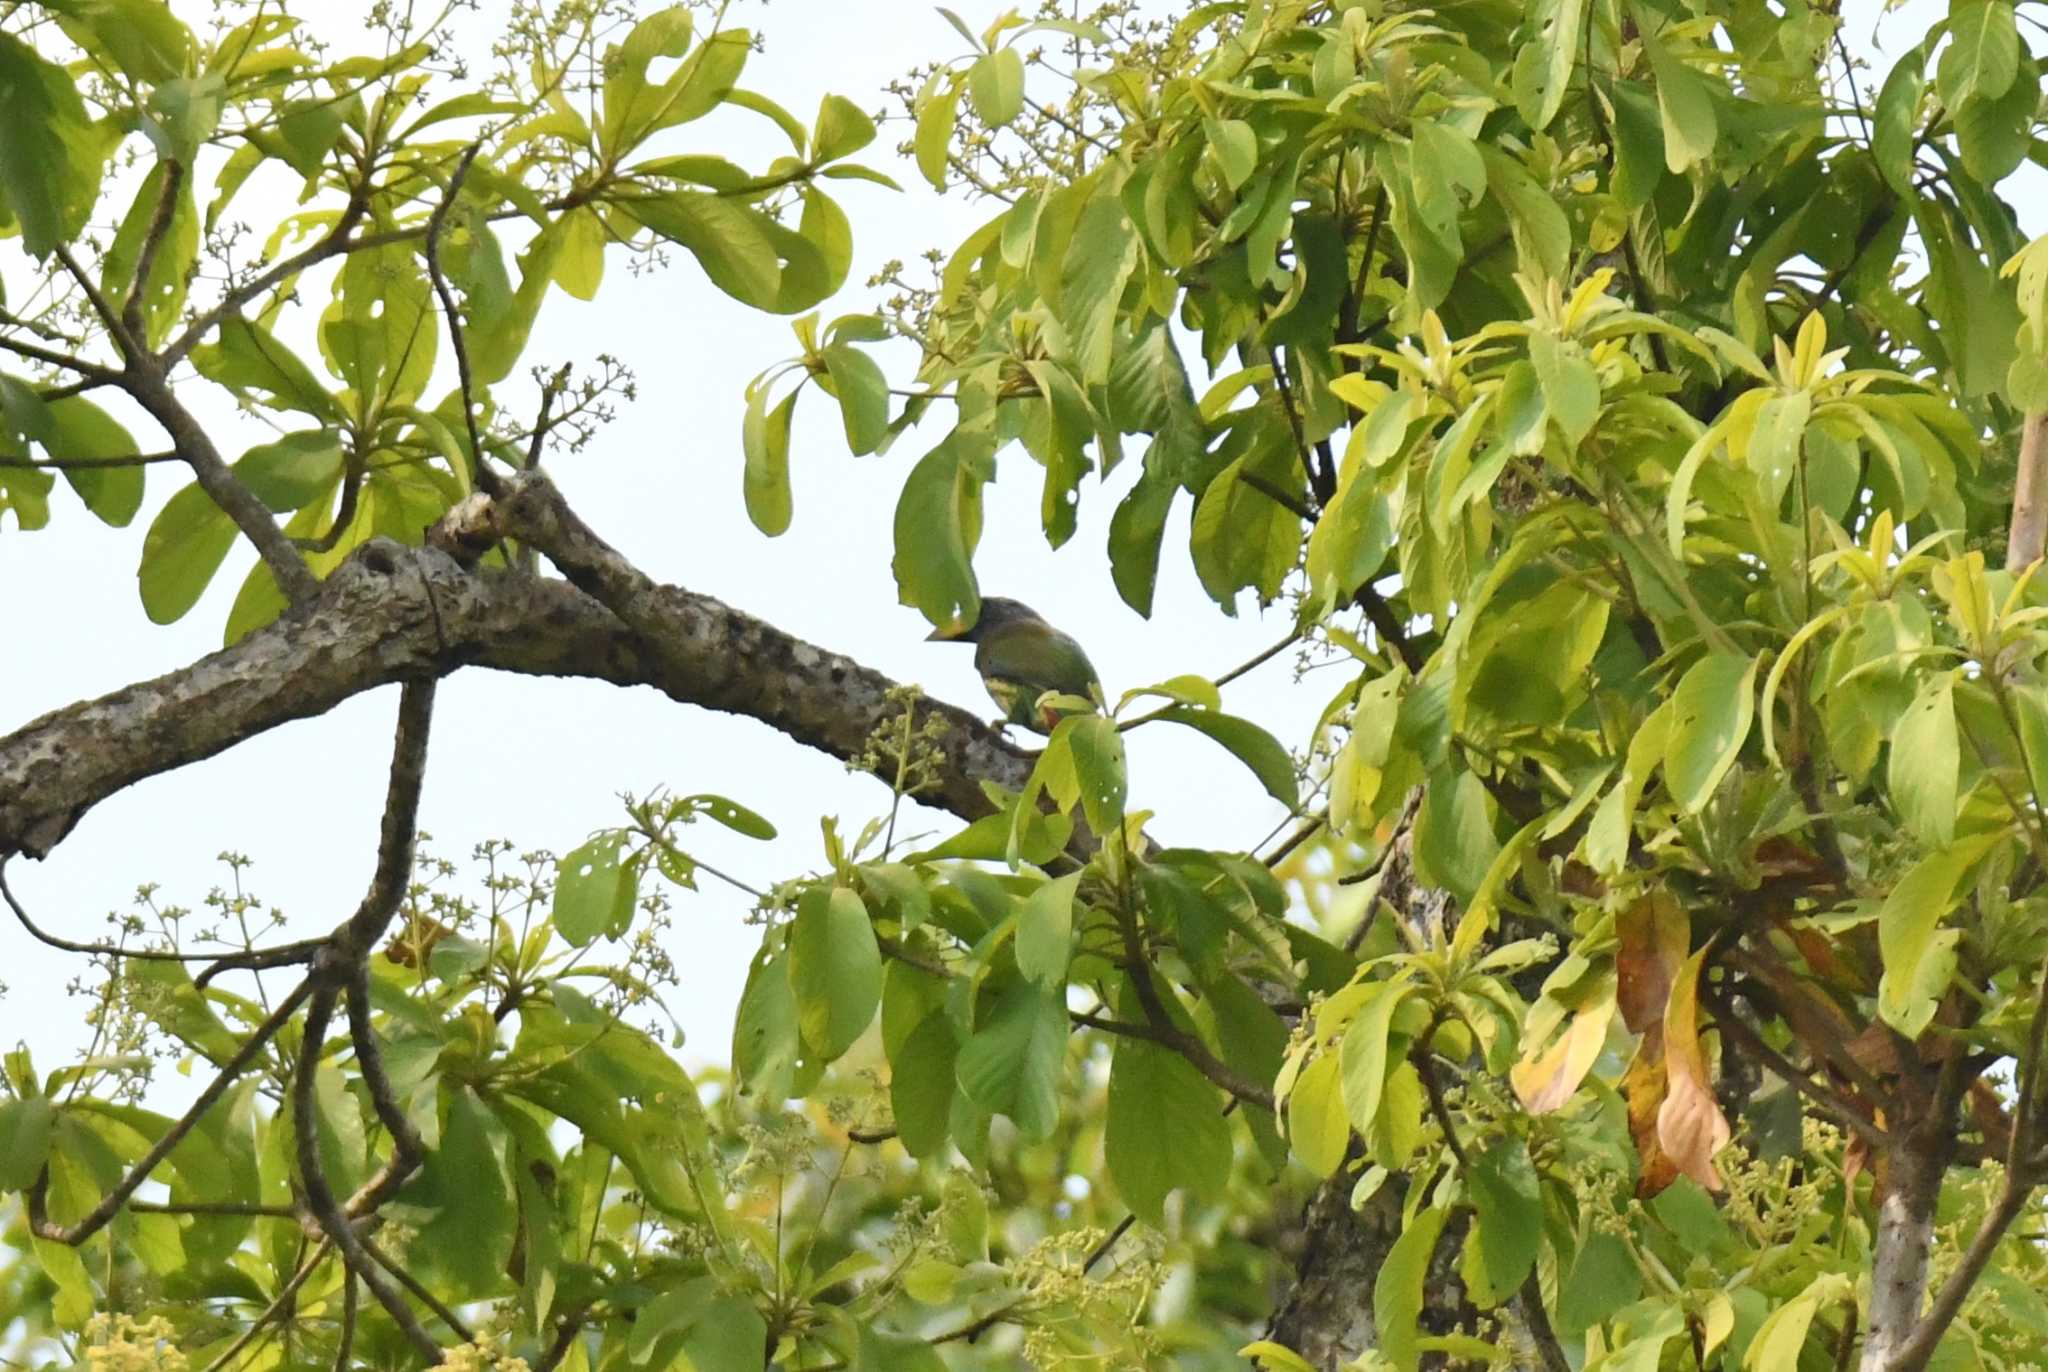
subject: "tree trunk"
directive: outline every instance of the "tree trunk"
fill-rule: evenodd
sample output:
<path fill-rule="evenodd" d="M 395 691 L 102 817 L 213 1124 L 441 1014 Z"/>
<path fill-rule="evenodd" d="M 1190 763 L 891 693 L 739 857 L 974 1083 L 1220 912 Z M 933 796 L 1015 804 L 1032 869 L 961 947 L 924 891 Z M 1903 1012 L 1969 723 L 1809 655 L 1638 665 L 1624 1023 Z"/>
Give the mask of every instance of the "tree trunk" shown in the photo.
<path fill-rule="evenodd" d="M 1920 1315 L 1926 1288 L 1936 1206 L 1948 1157 L 1940 1141 L 1917 1130 L 1901 1131 L 1888 1153 L 1885 1197 L 1881 1203 L 1872 1269 L 1868 1327 L 1859 1372 L 1887 1372 L 1897 1352 L 1909 1341 Z"/>

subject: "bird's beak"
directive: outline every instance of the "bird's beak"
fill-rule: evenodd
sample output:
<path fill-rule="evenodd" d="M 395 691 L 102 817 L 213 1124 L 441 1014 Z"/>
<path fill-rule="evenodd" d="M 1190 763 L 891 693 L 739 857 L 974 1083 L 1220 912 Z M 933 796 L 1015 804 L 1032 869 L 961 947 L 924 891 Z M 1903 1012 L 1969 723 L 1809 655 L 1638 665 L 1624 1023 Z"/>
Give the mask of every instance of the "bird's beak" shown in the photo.
<path fill-rule="evenodd" d="M 927 637 L 925 641 L 929 642 L 942 641 L 959 641 L 968 630 L 956 623 L 951 625 L 942 626 L 933 630 Z"/>

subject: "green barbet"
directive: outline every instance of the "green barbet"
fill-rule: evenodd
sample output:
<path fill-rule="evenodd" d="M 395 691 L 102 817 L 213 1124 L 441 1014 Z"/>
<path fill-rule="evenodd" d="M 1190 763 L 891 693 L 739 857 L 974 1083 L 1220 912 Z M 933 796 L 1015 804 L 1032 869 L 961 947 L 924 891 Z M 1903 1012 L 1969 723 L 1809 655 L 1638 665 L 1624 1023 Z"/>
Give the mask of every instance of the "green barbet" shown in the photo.
<path fill-rule="evenodd" d="M 979 617 L 970 628 L 942 628 L 928 635 L 928 641 L 968 642 L 977 646 L 974 661 L 989 693 L 1003 711 L 1003 720 L 1048 735 L 1061 718 L 1074 711 L 1038 703 L 1047 692 L 1093 700 L 1100 698 L 1099 677 L 1080 645 L 1025 605 L 1004 597 L 983 598 Z"/>

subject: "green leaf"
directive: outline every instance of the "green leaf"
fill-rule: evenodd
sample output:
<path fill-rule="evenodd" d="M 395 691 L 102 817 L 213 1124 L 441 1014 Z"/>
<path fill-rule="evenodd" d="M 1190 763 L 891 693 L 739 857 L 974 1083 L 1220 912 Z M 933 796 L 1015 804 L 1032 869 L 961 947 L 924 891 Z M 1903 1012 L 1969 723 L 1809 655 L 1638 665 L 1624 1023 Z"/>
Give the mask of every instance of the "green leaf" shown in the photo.
<path fill-rule="evenodd" d="M 1140 262 L 1139 238 L 1128 220 L 1120 197 L 1104 191 L 1090 199 L 1073 225 L 1062 263 L 1060 282 L 1060 318 L 1068 332 L 1074 367 L 1084 385 L 1096 385 L 1108 380 L 1114 360 L 1112 346 L 1124 287 Z"/>
<path fill-rule="evenodd" d="M 743 423 L 743 494 L 749 518 L 761 532 L 773 538 L 788 530 L 792 514 L 792 495 L 788 470 L 791 417 L 798 392 L 794 390 L 771 410 L 766 407 L 767 384 L 748 387 L 746 414 Z"/>
<path fill-rule="evenodd" d="M 1251 587 L 1263 605 L 1276 598 L 1296 563 L 1304 532 L 1300 515 L 1242 479 L 1247 471 L 1298 496 L 1301 487 L 1299 469 L 1291 454 L 1277 446 L 1238 457 L 1210 481 L 1199 497 L 1191 528 L 1191 547 L 1197 573 L 1205 590 L 1227 611 L 1233 610 L 1238 591 Z"/>
<path fill-rule="evenodd" d="M 1539 1253 L 1544 1220 L 1538 1176 L 1525 1144 L 1517 1137 L 1501 1139 L 1475 1159 L 1466 1179 L 1476 1212 L 1477 1242 L 1488 1285 L 1497 1294 L 1513 1293 L 1533 1266 Z"/>
<path fill-rule="evenodd" d="M 233 314 L 222 321 L 215 342 L 196 347 L 191 355 L 195 369 L 203 376 L 236 392 L 247 393 L 263 404 L 329 418 L 339 417 L 329 394 L 310 368 L 272 335 L 266 327 Z"/>
<path fill-rule="evenodd" d="M 1163 708 L 1155 718 L 1194 729 L 1221 745 L 1250 770 L 1268 794 L 1291 810 L 1300 804 L 1295 764 L 1288 751 L 1263 728 L 1247 719 L 1214 711 L 1177 705 Z"/>
<path fill-rule="evenodd" d="M 1287 1098 L 1288 1137 L 1295 1156 L 1316 1175 L 1327 1178 L 1342 1164 L 1351 1136 L 1338 1056 L 1326 1053 L 1312 1060 L 1301 1072 Z"/>
<path fill-rule="evenodd" d="M 736 1296 L 725 1296 L 714 1301 L 701 1319 L 695 1324 L 683 1344 L 684 1365 L 696 1372 L 762 1372 L 767 1362 L 767 1324 L 752 1302 Z"/>
<path fill-rule="evenodd" d="M 1695 814 L 1704 807 L 1738 755 L 1750 731 L 1754 709 L 1754 682 L 1759 659 L 1731 653 L 1715 653 L 1701 659 L 1683 676 L 1671 700 L 1672 717 L 1664 754 L 1665 781 L 1674 799 L 1686 814 Z"/>
<path fill-rule="evenodd" d="M 1881 1017 L 1909 1038 L 1916 1038 L 1929 1022 L 1953 972 L 1959 930 L 1939 928 L 1944 917 L 1956 906 L 1963 877 L 2001 835 L 1995 834 L 1972 838 L 1921 859 L 1897 881 L 1878 912 L 1878 935 L 1884 969 L 1877 1000 Z"/>
<path fill-rule="evenodd" d="M 1377 1128 L 1388 1075 L 1389 1039 L 1394 1015 L 1413 990 L 1405 981 L 1372 983 L 1372 991 L 1344 1032 L 1340 1053 L 1344 1105 L 1351 1127 L 1368 1138 Z"/>
<path fill-rule="evenodd" d="M 689 250 L 715 286 L 741 302 L 764 310 L 776 307 L 782 283 L 782 265 L 771 230 L 774 226 L 758 211 L 710 192 L 677 191 L 623 202 L 626 212 L 658 235 Z"/>
<path fill-rule="evenodd" d="M 406 1196 L 437 1208 L 437 1213 L 418 1231 L 423 1250 L 455 1286 L 454 1296 L 467 1299 L 493 1293 L 506 1284 L 505 1266 L 511 1254 L 518 1221 L 504 1164 L 505 1130 L 475 1092 L 468 1086 L 452 1085 L 443 1088 L 445 1115 L 438 1145 L 427 1153 L 421 1180 Z M 346 1108 L 355 1110 L 353 1097 L 347 1097 Z"/>
<path fill-rule="evenodd" d="M 859 895 L 850 888 L 813 886 L 802 895 L 790 935 L 790 983 L 798 1009 L 800 1030 L 804 1041 L 828 1063 L 845 1053 L 870 1025 L 880 1001 L 882 982 L 881 958 L 871 919 Z"/>
<path fill-rule="evenodd" d="M 20 223 L 25 248 L 32 257 L 43 258 L 57 245 L 74 239 L 83 229 L 97 199 L 107 145 L 94 127 L 70 75 L 11 33 L 0 33 L 0 204 Z"/>
<path fill-rule="evenodd" d="M 735 1018 L 731 1059 L 743 1093 L 752 1098 L 776 1103 L 807 1090 L 823 1065 L 804 1059 L 796 1002 L 790 983 L 787 953 L 780 947 L 763 947 L 751 964 Z"/>
<path fill-rule="evenodd" d="M 686 797 L 679 804 L 693 814 L 704 814 L 723 826 L 747 837 L 762 841 L 769 841 L 777 837 L 777 831 L 772 823 L 756 812 L 726 797 L 708 793 L 701 793 Z"/>
<path fill-rule="evenodd" d="M 0 1099 L 0 1191 L 21 1191 L 32 1185 L 43 1168 L 49 1153 L 55 1111 L 47 1096 Z"/>
<path fill-rule="evenodd" d="M 1530 334 L 1530 358 L 1543 392 L 1549 415 L 1558 425 L 1568 445 L 1576 449 L 1598 420 L 1601 408 L 1601 385 L 1590 361 L 1578 342 L 1539 331 Z"/>
<path fill-rule="evenodd" d="M 1078 715 L 1062 721 L 1056 732 L 1066 735 L 1065 742 L 1070 751 L 1081 802 L 1088 825 L 1098 836 L 1106 836 L 1122 825 L 1127 788 L 1126 759 L 1121 735 L 1110 720 L 1100 715 Z"/>
<path fill-rule="evenodd" d="M 300 431 L 250 449 L 232 466 L 237 477 L 272 511 L 282 513 L 294 512 L 329 492 L 342 473 L 344 458 L 341 434 L 334 429 Z"/>
<path fill-rule="evenodd" d="M 2023 162 L 2034 143 L 2032 132 L 2040 99 L 2041 86 L 2038 67 L 2031 55 L 2021 52 L 2018 61 L 2018 74 L 2002 95 L 1991 99 L 1975 94 L 1954 112 L 1954 125 L 1965 170 L 1987 186 L 1994 185 L 2009 175 Z"/>
<path fill-rule="evenodd" d="M 191 69 L 194 53 L 192 35 L 161 0 L 54 0 L 46 6 L 56 14 L 60 28 L 79 45 L 142 84 L 153 85 L 185 74 Z"/>
<path fill-rule="evenodd" d="M 1960 759 L 1958 728 L 1953 700 L 1954 673 L 1941 671 L 1924 682 L 1891 734 L 1886 786 L 1894 809 L 1904 825 L 1922 843 L 1930 847 L 1944 847 L 1954 839 Z"/>
<path fill-rule="evenodd" d="M 1951 6 L 1949 27 L 1950 39 L 1937 65 L 1936 86 L 1944 104 L 1952 111 L 1960 109 L 1969 99 L 1995 100 L 2006 93 L 2018 74 L 2021 47 L 2012 5 L 2006 0 L 1959 0 Z"/>
<path fill-rule="evenodd" d="M 1525 23 L 1528 35 L 1517 51 L 1509 83 L 1517 109 L 1532 130 L 1543 131 L 1557 114 L 1568 91 L 1584 25 L 1585 0 L 1540 0 L 1526 10 Z"/>
<path fill-rule="evenodd" d="M 967 86 L 969 98 L 976 112 L 990 128 L 1000 128 L 1009 124 L 1022 112 L 1024 97 L 1024 68 L 1021 55 L 1013 48 L 1003 48 L 977 58 L 968 71 Z"/>
<path fill-rule="evenodd" d="M 956 1087 L 956 1071 L 961 1035 L 943 1007 L 929 1012 L 912 1032 L 892 1064 L 890 1099 L 899 1140 L 907 1152 L 920 1159 L 933 1156 L 943 1148 L 949 1136 L 950 1118 Z"/>
<path fill-rule="evenodd" d="M 138 450 L 127 430 L 93 402 L 81 395 L 50 400 L 44 407 L 50 428 L 42 443 L 50 456 L 71 461 L 132 456 Z M 67 481 L 92 513 L 112 527 L 126 527 L 140 508 L 145 484 L 144 467 L 133 464 L 70 467 L 62 472 Z"/>
<path fill-rule="evenodd" d="M 1800 1294 L 1771 1312 L 1762 1322 L 1749 1344 L 1742 1361 L 1743 1372 L 1797 1372 L 1813 1317 L 1822 1305 L 1831 1305 L 1854 1300 L 1855 1294 L 1848 1278 L 1840 1273 L 1826 1273 L 1812 1280 Z"/>
<path fill-rule="evenodd" d="M 1671 172 L 1681 174 L 1697 162 L 1711 162 L 1718 138 L 1718 123 L 1712 96 L 1713 88 L 1706 77 L 1671 53 L 1657 35 L 1664 22 L 1660 16 L 1635 9 L 1645 52 L 1650 58 L 1664 133 L 1666 165 Z"/>
<path fill-rule="evenodd" d="M 1224 176 L 1225 183 L 1232 192 L 1238 191 L 1257 168 L 1258 141 L 1252 126 L 1242 119 L 1211 119 L 1204 124 L 1208 146 Z"/>
<path fill-rule="evenodd" d="M 1749 444 L 1747 463 L 1762 484 L 1765 503 L 1772 512 L 1776 510 L 1799 464 L 1806 430 L 1812 407 L 1810 395 L 1803 390 L 1770 397 L 1758 409 Z"/>
<path fill-rule="evenodd" d="M 852 154 L 873 141 L 877 131 L 871 117 L 845 97 L 829 94 L 822 99 L 812 138 L 811 161 L 816 164 L 831 162 Z"/>
<path fill-rule="evenodd" d="M 1662 120 L 1653 90 L 1639 82 L 1616 80 L 1610 86 L 1616 164 L 1610 187 L 1625 209 L 1633 213 L 1649 201 L 1667 170 Z"/>
<path fill-rule="evenodd" d="M 1239 1349 L 1238 1356 L 1253 1359 L 1260 1372 L 1316 1372 L 1314 1366 L 1285 1346 L 1269 1340 L 1258 1340 Z"/>
<path fill-rule="evenodd" d="M 1182 1055 L 1139 1040 L 1123 1039 L 1116 1044 L 1108 1088 L 1104 1158 L 1117 1189 L 1134 1212 L 1154 1226 L 1163 1224 L 1164 1203 L 1170 1192 L 1185 1187 L 1195 1199 L 1215 1199 L 1228 1180 L 1233 1153 L 1230 1126 L 1221 1113 L 1219 1093 Z"/>
<path fill-rule="evenodd" d="M 887 380 L 879 365 L 865 352 L 849 344 L 835 344 L 821 353 L 833 391 L 840 403 L 848 445 L 855 456 L 877 452 L 889 434 L 889 401 Z"/>
<path fill-rule="evenodd" d="M 1380 1336 L 1380 1353 L 1398 1372 L 1416 1372 L 1419 1359 L 1420 1317 L 1423 1307 L 1425 1282 L 1438 1239 L 1446 1219 L 1446 1211 L 1430 1207 L 1413 1216 L 1389 1250 L 1374 1280 L 1374 1321 Z"/>
<path fill-rule="evenodd" d="M 198 219 L 190 177 L 181 177 L 174 191 L 169 219 L 163 220 L 157 253 L 150 266 L 149 281 L 138 284 L 134 279 L 143 245 L 156 223 L 168 164 L 160 162 L 145 176 L 102 261 L 102 292 L 117 307 L 138 292 L 145 340 L 152 348 L 161 344 L 180 317 L 199 244 Z"/>
<path fill-rule="evenodd" d="M 958 1083 L 965 1096 L 986 1111 L 1008 1115 L 1027 1139 L 1042 1139 L 1050 1135 L 1059 1114 L 1059 1085 L 1069 1032 L 1063 989 L 1049 991 L 1019 977 L 1000 992 L 984 1024 L 961 1046 L 956 1067 Z"/>
<path fill-rule="evenodd" d="M 636 1365 L 671 1365 L 680 1349 L 683 1336 L 704 1317 L 716 1292 L 716 1281 L 709 1277 L 698 1277 L 657 1295 L 637 1310 L 625 1345 L 628 1358 Z"/>
<path fill-rule="evenodd" d="M 1872 156 L 1881 175 L 1894 193 L 1902 197 L 1913 197 L 1914 140 L 1919 130 L 1921 102 L 1925 91 L 1925 45 L 1906 51 L 1890 70 L 1878 94 L 1873 117 Z"/>
<path fill-rule="evenodd" d="M 1463 904 L 1468 904 L 1479 889 L 1500 848 L 1489 813 L 1485 787 L 1476 775 L 1468 771 L 1439 770 L 1430 777 L 1417 818 L 1413 849 L 1419 879 L 1453 892 Z"/>
<path fill-rule="evenodd" d="M 950 79 L 943 92 L 929 91 L 918 103 L 914 141 L 915 159 L 921 172 L 935 190 L 945 191 L 951 141 L 957 120 L 958 107 L 963 91 L 963 83 L 957 75 Z"/>
<path fill-rule="evenodd" d="M 973 621 L 981 604 L 971 562 L 981 523 L 981 489 L 984 479 L 978 464 L 965 459 L 957 430 L 918 462 L 906 480 L 895 511 L 893 571 L 902 603 L 919 609 L 935 626 Z"/>
<path fill-rule="evenodd" d="M 935 1346 L 923 1340 L 883 1334 L 869 1326 L 862 1324 L 859 1336 L 858 1356 L 853 1365 L 854 1372 L 947 1372 L 946 1365 Z"/>
<path fill-rule="evenodd" d="M 625 836 L 614 830 L 594 838 L 558 859 L 552 911 L 556 931 L 573 946 L 582 947 L 601 934 L 616 939 L 630 926 L 637 890 L 637 876 L 619 859 Z"/>
<path fill-rule="evenodd" d="M 1032 891 L 1019 908 L 1016 935 L 1016 957 L 1019 970 L 1027 978 L 1051 990 L 1065 985 L 1073 937 L 1073 899 L 1081 874 L 1077 873 L 1043 882 Z"/>
<path fill-rule="evenodd" d="M 198 76 L 178 78 L 158 85 L 147 100 L 147 110 L 155 118 L 143 121 L 143 130 L 163 157 L 177 160 L 189 166 L 194 162 L 200 147 L 213 137 L 218 128 L 226 94 L 225 76 L 219 72 L 208 72 Z"/>
<path fill-rule="evenodd" d="M 237 539 L 236 526 L 195 481 L 174 494 L 155 518 L 145 536 L 138 573 L 139 590 L 145 611 L 153 623 L 170 624 L 182 617 L 199 599 Z"/>

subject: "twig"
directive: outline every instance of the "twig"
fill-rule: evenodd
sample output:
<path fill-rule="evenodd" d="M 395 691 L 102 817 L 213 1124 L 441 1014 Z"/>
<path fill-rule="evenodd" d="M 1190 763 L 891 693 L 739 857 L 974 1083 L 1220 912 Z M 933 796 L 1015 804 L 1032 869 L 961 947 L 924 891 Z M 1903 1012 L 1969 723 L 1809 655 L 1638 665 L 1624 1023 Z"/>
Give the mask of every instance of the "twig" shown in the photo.
<path fill-rule="evenodd" d="M 358 1306 L 357 1292 L 354 1274 L 345 1270 L 343 1277 L 343 1309 L 335 1359 L 333 1365 L 333 1372 L 349 1372 Z"/>
<path fill-rule="evenodd" d="M 370 1018 L 370 995 L 367 958 L 358 958 L 347 997 L 347 1014 L 359 1071 L 376 1113 L 392 1140 L 392 1154 L 373 1177 L 366 1180 L 343 1206 L 350 1217 L 371 1213 L 393 1194 L 418 1167 L 425 1148 L 415 1126 L 397 1101 L 395 1089 L 383 1065 L 380 1045 Z"/>
<path fill-rule="evenodd" d="M 460 314 L 439 259 L 439 242 L 444 225 L 473 161 L 482 147 L 480 141 L 471 143 L 461 155 L 451 175 L 447 190 L 428 221 L 424 242 L 424 256 L 429 276 L 445 317 L 456 362 L 463 417 L 472 456 L 473 479 L 478 489 L 495 496 L 498 488 L 496 474 L 488 470 L 476 422 L 473 380 Z"/>
<path fill-rule="evenodd" d="M 9 338 L 0 338 L 0 348 L 31 360 L 45 363 L 103 383 L 117 382 L 121 374 L 117 371 L 65 353 Z"/>
<path fill-rule="evenodd" d="M 1324 826 L 1327 821 L 1327 813 L 1310 816 L 1272 852 L 1256 859 L 1262 865 L 1270 869 L 1285 859 Z"/>
<path fill-rule="evenodd" d="M 237 288 L 227 292 L 219 302 L 198 317 L 158 355 L 165 369 L 172 367 L 231 314 L 273 286 L 333 255 L 373 245 L 369 240 L 351 242 L 348 237 L 367 209 L 369 201 L 367 187 L 359 187 L 351 196 L 328 235 Z M 402 236 L 413 236 L 408 230 Z"/>
<path fill-rule="evenodd" d="M 1317 518 L 1316 513 L 1309 505 L 1259 474 L 1246 469 L 1240 469 L 1237 479 L 1243 484 L 1253 488 L 1303 519 L 1312 522 Z"/>
<path fill-rule="evenodd" d="M 0 856 L 0 895 L 25 930 L 36 940 L 61 951 L 92 956 L 100 956 L 150 962 L 186 963 L 218 961 L 222 955 L 212 952 L 185 953 L 172 951 L 128 948 L 116 944 L 75 942 L 50 933 L 40 928 L 31 918 L 9 887 L 5 877 L 6 858 Z"/>
<path fill-rule="evenodd" d="M 297 1213 L 291 1206 L 244 1202 L 158 1202 L 130 1201 L 127 1207 L 131 1212 L 176 1215 L 275 1218 L 294 1219 Z"/>
<path fill-rule="evenodd" d="M 1275 1107 L 1271 1090 L 1247 1079 L 1212 1054 L 1200 1039 L 1182 1029 L 1173 1022 L 1151 980 L 1149 960 L 1145 957 L 1142 936 L 1128 900 L 1119 901 L 1115 917 L 1121 929 L 1129 977 L 1144 1014 L 1152 1041 L 1180 1054 L 1206 1078 L 1231 1095 L 1271 1112 Z M 1110 1021 L 1092 1025 L 1114 1033 L 1122 1030 L 1109 1028 Z"/>
<path fill-rule="evenodd" d="M 1298 458 L 1307 478 L 1318 508 L 1326 507 L 1336 494 L 1336 472 L 1332 469 L 1319 467 L 1315 462 L 1307 441 L 1282 356 L 1277 348 L 1272 353 L 1272 374 L 1278 397 L 1291 431 Z M 1313 511 L 1303 517 L 1314 519 Z"/>
<path fill-rule="evenodd" d="M 207 495 L 252 543 L 290 604 L 301 604 L 317 595 L 320 583 L 267 508 L 227 465 L 207 431 L 174 394 L 166 376 L 169 363 L 142 357 L 133 362 L 124 377 L 123 389 L 161 425 Z"/>
<path fill-rule="evenodd" d="M 308 939 L 268 949 L 252 949 L 219 956 L 193 980 L 195 990 L 203 991 L 211 980 L 227 971 L 257 971 L 292 965 L 304 965 L 310 963 L 325 944 L 325 939 Z"/>
<path fill-rule="evenodd" d="M 584 1328 L 582 1318 L 572 1319 L 564 1319 L 558 1330 L 554 1341 L 534 1366 L 534 1372 L 552 1372 L 565 1358 Z"/>
<path fill-rule="evenodd" d="M 314 1089 L 317 1067 L 339 991 L 330 974 L 313 990 L 304 1025 L 300 1058 L 292 1083 L 293 1120 L 297 1159 L 308 1211 L 323 1233 L 339 1249 L 349 1268 L 362 1280 L 413 1345 L 432 1364 L 440 1363 L 442 1350 L 399 1295 L 388 1283 L 337 1201 L 325 1173 L 318 1134 L 319 1103 Z"/>
<path fill-rule="evenodd" d="M 405 895 L 413 864 L 417 813 L 423 784 L 436 683 L 432 678 L 405 682 L 401 689 L 398 720 L 375 871 L 370 886 L 356 912 L 332 934 L 337 954 L 351 962 L 362 959 L 375 946 Z"/>
<path fill-rule="evenodd" d="M 1736 1014 L 1732 1006 L 1716 995 L 1708 1000 L 1715 1013 L 1715 1026 L 1741 1043 L 1744 1051 L 1755 1057 L 1788 1085 L 1837 1117 L 1842 1124 L 1862 1136 L 1873 1149 L 1882 1149 L 1886 1143 L 1885 1133 L 1851 1101 L 1830 1084 L 1802 1071 L 1773 1049 Z"/>
<path fill-rule="evenodd" d="M 570 364 L 564 362 L 543 386 L 536 421 L 529 438 L 529 443 L 524 470 L 531 471 L 538 467 L 543 444 L 551 429 L 549 418 L 553 403 L 566 388 L 571 372 Z"/>
<path fill-rule="evenodd" d="M 81 471 L 135 467 L 181 460 L 182 454 L 172 450 L 154 453 L 95 456 L 33 458 L 0 454 L 0 468 Z"/>
<path fill-rule="evenodd" d="M 55 254 L 85 296 L 99 320 L 113 338 L 122 355 L 132 365 L 145 356 L 146 350 L 140 340 L 129 334 L 120 315 L 73 255 L 68 245 L 60 244 L 53 249 Z"/>
<path fill-rule="evenodd" d="M 149 279 L 173 218 L 178 194 L 183 184 L 184 166 L 175 159 L 165 159 L 160 163 L 163 173 L 163 185 L 142 243 L 127 296 L 121 311 L 122 322 L 130 337 L 146 348 L 148 335 L 143 317 L 144 301 L 149 292 Z"/>
<path fill-rule="evenodd" d="M 108 1223 L 160 1162 L 176 1148 L 199 1120 L 256 1059 L 270 1039 L 285 1025 L 314 989 L 311 977 L 294 988 L 243 1044 L 189 1108 L 83 1219 L 67 1227 L 49 1222 L 45 1210 L 48 1176 L 46 1166 L 27 1193 L 30 1228 L 36 1237 L 76 1247 Z"/>
<path fill-rule="evenodd" d="M 1137 1217 L 1134 1212 L 1126 1215 L 1091 1252 L 1084 1262 L 1081 1270 L 1084 1276 L 1112 1251 L 1115 1246 L 1134 1224 Z"/>
<path fill-rule="evenodd" d="M 324 1239 L 302 1263 L 271 1303 L 245 1331 L 207 1365 L 205 1372 L 216 1372 L 228 1364 L 253 1342 L 267 1325 L 289 1307 L 294 1297 L 320 1263 L 325 1259 L 332 1245 Z"/>
<path fill-rule="evenodd" d="M 1360 585 L 1354 596 L 1354 602 L 1364 613 L 1395 660 L 1412 672 L 1415 666 L 1414 653 L 1403 627 L 1394 615 L 1389 604 L 1369 581 Z"/>
<path fill-rule="evenodd" d="M 463 1343 L 474 1343 L 476 1336 L 460 1317 L 407 1270 L 388 1255 L 365 1234 L 360 1238 L 364 1249 L 370 1256 L 412 1294 L 430 1309 Z"/>

